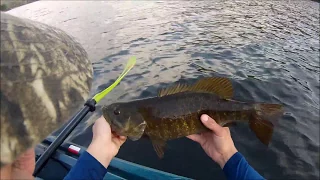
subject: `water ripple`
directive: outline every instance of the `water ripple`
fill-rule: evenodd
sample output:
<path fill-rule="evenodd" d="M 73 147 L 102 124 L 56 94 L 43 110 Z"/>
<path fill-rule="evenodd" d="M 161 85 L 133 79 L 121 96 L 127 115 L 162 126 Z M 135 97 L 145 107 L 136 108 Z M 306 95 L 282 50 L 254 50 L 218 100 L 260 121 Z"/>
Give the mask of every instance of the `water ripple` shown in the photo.
<path fill-rule="evenodd" d="M 75 36 L 86 49 L 93 62 L 95 79 L 91 95 L 108 86 L 121 73 L 123 65 L 131 55 L 137 56 L 137 64 L 117 88 L 101 101 L 101 105 L 141 98 L 156 96 L 159 89 L 176 82 L 193 82 L 199 77 L 218 76 L 231 77 L 235 91 L 235 99 L 246 101 L 254 101 L 284 104 L 285 114 L 277 124 L 271 144 L 268 149 L 260 143 L 246 125 L 240 125 L 231 129 L 236 146 L 254 168 L 268 179 L 319 179 L 319 91 L 320 87 L 319 42 L 319 3 L 311 1 L 255 1 L 181 1 L 146 2 L 141 1 L 101 2 L 50 2 L 40 1 L 29 5 L 26 12 L 22 6 L 10 12 L 16 15 L 22 14 L 26 17 L 56 26 Z M 225 178 L 217 165 L 211 161 L 197 144 L 183 138 L 170 142 L 164 159 L 159 160 L 153 150 L 149 141 L 126 142 L 121 149 L 118 156 L 130 161 L 193 178 L 200 179 Z M 72 141 L 85 145 L 89 144 L 91 138 L 90 129 L 75 137 Z M 91 118 L 95 118 L 102 114 L 99 108 Z"/>

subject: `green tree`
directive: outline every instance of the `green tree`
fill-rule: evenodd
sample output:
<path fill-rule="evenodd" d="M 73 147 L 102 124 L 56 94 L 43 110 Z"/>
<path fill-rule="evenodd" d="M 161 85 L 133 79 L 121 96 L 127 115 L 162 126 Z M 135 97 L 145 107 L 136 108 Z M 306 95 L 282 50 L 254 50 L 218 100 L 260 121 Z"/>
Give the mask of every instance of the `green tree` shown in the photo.
<path fill-rule="evenodd" d="M 2 4 L 0 7 L 1 12 L 2 11 L 6 11 L 7 9 L 7 5 L 6 4 Z"/>

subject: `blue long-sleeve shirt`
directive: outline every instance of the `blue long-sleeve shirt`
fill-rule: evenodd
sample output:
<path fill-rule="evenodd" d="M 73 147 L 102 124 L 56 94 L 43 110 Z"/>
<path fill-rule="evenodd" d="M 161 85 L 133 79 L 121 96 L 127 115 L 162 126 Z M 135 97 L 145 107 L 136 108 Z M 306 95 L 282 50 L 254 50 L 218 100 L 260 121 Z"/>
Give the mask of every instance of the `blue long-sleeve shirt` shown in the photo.
<path fill-rule="evenodd" d="M 237 152 L 229 159 L 223 168 L 224 173 L 228 180 L 260 180 L 264 179 L 261 175 L 250 166 L 241 153 Z"/>
<path fill-rule="evenodd" d="M 89 153 L 86 150 L 80 157 L 77 162 L 72 168 L 64 179 L 65 180 L 102 180 L 107 172 L 107 169 L 97 160 Z"/>
<path fill-rule="evenodd" d="M 77 163 L 73 167 L 64 179 L 65 180 L 97 180 L 101 179 L 102 180 L 107 172 L 107 169 L 98 161 L 90 154 L 88 152 L 84 152 L 80 157 Z M 265 179 L 252 168 L 241 154 L 237 152 L 228 160 L 223 169 L 224 173 L 228 180 L 248 180 Z"/>

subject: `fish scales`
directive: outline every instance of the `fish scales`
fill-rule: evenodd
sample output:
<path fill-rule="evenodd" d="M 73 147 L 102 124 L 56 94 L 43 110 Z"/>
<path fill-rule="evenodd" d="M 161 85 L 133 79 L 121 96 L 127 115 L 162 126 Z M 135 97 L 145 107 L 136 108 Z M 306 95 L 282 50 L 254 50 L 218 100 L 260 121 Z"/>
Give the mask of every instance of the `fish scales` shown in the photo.
<path fill-rule="evenodd" d="M 222 126 L 233 121 L 248 121 L 248 117 L 250 117 L 254 111 L 252 104 L 249 104 L 220 100 L 219 97 L 213 94 L 203 93 L 180 93 L 159 98 L 153 98 L 142 103 L 137 103 L 135 106 L 142 112 L 144 120 L 147 121 L 146 134 L 166 139 L 172 139 L 185 136 L 191 134 L 202 132 L 206 129 L 199 120 L 200 116 L 205 113 L 211 116 Z"/>

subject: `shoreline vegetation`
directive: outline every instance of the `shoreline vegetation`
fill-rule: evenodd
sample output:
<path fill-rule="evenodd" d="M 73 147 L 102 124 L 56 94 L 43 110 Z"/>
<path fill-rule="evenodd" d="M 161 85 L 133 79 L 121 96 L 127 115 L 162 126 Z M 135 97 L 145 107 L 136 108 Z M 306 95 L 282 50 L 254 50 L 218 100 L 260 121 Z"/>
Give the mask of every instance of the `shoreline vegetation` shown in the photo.
<path fill-rule="evenodd" d="M 0 6 L 0 10 L 3 11 L 7 11 L 17 7 L 22 6 L 26 4 L 28 4 L 39 0 L 1 0 Z"/>

